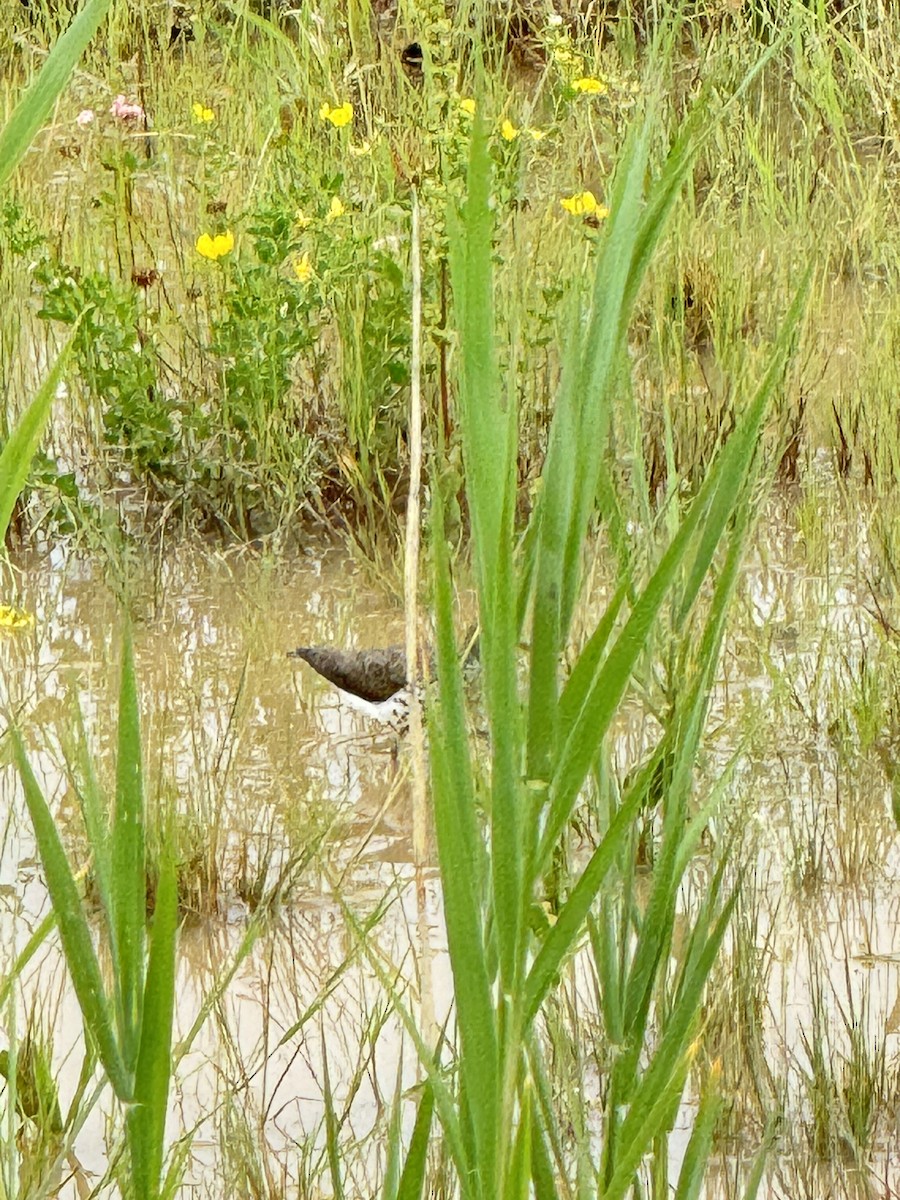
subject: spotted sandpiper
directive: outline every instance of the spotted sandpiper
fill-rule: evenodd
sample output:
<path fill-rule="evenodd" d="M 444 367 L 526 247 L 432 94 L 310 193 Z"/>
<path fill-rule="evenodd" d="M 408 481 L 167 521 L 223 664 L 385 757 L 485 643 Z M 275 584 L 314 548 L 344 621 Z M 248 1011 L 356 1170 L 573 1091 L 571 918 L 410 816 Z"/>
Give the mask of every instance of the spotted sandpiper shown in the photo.
<path fill-rule="evenodd" d="M 288 653 L 288 657 L 301 659 L 348 697 L 356 701 L 355 705 L 371 716 L 392 726 L 400 732 L 404 732 L 407 724 L 409 703 L 406 650 L 401 644 L 383 648 L 347 651 L 324 646 L 301 646 Z M 421 653 L 422 669 L 419 677 L 424 680 L 434 672 L 433 656 L 426 650 Z M 477 660 L 477 641 L 474 629 L 468 638 L 466 660 L 467 665 Z"/>
<path fill-rule="evenodd" d="M 408 713 L 407 662 L 404 647 L 395 645 L 378 649 L 346 651 L 324 646 L 299 647 L 288 653 L 288 657 L 302 659 L 343 693 L 364 703 L 358 704 L 367 714 L 392 726 L 402 732 L 406 725 Z"/>

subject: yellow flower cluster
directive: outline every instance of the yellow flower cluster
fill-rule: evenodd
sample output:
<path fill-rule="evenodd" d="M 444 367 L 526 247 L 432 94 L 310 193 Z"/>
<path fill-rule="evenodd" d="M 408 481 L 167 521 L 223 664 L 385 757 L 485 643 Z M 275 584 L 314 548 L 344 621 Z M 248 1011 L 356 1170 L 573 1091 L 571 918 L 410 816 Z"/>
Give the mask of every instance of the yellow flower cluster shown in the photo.
<path fill-rule="evenodd" d="M 201 124 L 207 124 L 212 123 L 215 119 L 215 113 L 213 109 L 205 106 L 198 102 L 194 102 L 191 110 L 194 123 Z"/>
<path fill-rule="evenodd" d="M 586 190 L 568 197 L 561 198 L 560 203 L 563 209 L 570 214 L 578 216 L 593 216 L 599 221 L 609 216 L 609 209 L 598 202 L 590 190 Z"/>
<path fill-rule="evenodd" d="M 336 128 L 342 128 L 350 124 L 353 119 L 353 105 L 348 101 L 337 107 L 333 107 L 326 102 L 320 106 L 319 115 L 320 120 L 328 122 Z"/>
<path fill-rule="evenodd" d="M 305 252 L 298 258 L 294 259 L 293 264 L 294 273 L 298 281 L 302 284 L 308 284 L 315 274 L 315 270 L 309 253 Z M 342 200 L 337 196 L 333 196 L 330 201 L 329 207 L 323 221 L 328 225 L 346 215 L 347 209 Z M 298 230 L 307 230 L 313 223 L 315 219 L 298 209 L 293 217 Z"/>
<path fill-rule="evenodd" d="M 608 90 L 607 84 L 601 80 L 593 77 L 582 77 L 574 80 L 571 86 L 574 92 L 589 95 L 598 95 L 605 94 Z"/>
<path fill-rule="evenodd" d="M 346 209 L 342 201 L 335 195 L 331 200 L 328 212 L 326 216 L 326 221 L 330 223 L 344 215 L 346 213 Z"/>
<path fill-rule="evenodd" d="M 215 261 L 232 251 L 234 247 L 234 235 L 230 230 L 225 233 L 213 235 L 206 233 L 201 234 L 196 243 L 196 250 L 202 257 Z"/>
<path fill-rule="evenodd" d="M 0 605 L 0 629 L 14 630 L 33 627 L 35 621 L 34 615 L 24 610 L 8 605 Z"/>
<path fill-rule="evenodd" d="M 529 127 L 522 129 L 516 126 L 510 119 L 506 118 L 502 122 L 499 129 L 500 135 L 504 140 L 511 143 L 519 138 L 520 134 L 525 133 L 535 141 L 541 140 L 546 134 L 545 130 Z M 477 108 L 476 101 L 470 97 L 464 97 L 459 102 L 459 111 L 467 118 L 474 118 Z"/>

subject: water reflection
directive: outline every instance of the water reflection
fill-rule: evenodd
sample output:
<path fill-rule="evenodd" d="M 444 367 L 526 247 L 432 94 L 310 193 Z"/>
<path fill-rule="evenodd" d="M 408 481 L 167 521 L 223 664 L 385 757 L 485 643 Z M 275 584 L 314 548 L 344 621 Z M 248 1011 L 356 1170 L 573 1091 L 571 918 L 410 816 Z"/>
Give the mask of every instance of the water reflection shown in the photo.
<path fill-rule="evenodd" d="M 240 1146 L 240 1121 L 250 1124 L 256 1151 L 275 1173 L 300 1160 L 311 1181 L 323 1176 L 324 1074 L 345 1112 L 345 1130 L 358 1146 L 359 1194 L 373 1194 L 381 1164 L 375 1147 L 396 1085 L 413 1087 L 416 1061 L 385 991 L 385 978 L 415 1014 L 429 985 L 438 1023 L 448 1017 L 451 993 L 436 877 L 430 867 L 424 877 L 424 914 L 420 914 L 404 751 L 343 702 L 327 683 L 285 656 L 299 642 L 371 647 L 403 640 L 402 612 L 377 593 L 342 552 L 325 545 L 285 567 L 250 556 L 185 551 L 159 563 L 133 589 L 134 640 L 144 724 L 149 804 L 173 801 L 207 858 L 181 938 L 176 1041 L 186 1038 L 248 931 L 259 897 L 289 875 L 287 902 L 261 920 L 257 939 L 184 1055 L 169 1116 L 169 1137 L 194 1129 L 188 1181 L 201 1194 L 223 1194 L 223 1141 Z M 837 1072 L 850 1056 L 853 1030 L 862 1030 L 869 1053 L 897 1059 L 900 1003 L 898 850 L 879 757 L 865 754 L 841 731 L 848 687 L 856 686 L 874 636 L 872 620 L 851 575 L 816 578 L 791 565 L 782 527 L 775 523 L 765 551 L 751 555 L 714 694 L 698 794 L 723 774 L 740 746 L 725 805 L 710 829 L 713 840 L 740 826 L 746 875 L 738 925 L 727 942 L 716 987 L 723 996 L 740 967 L 737 938 L 755 950 L 759 1048 L 768 1065 L 768 1102 L 785 1107 L 800 1144 L 813 1127 L 809 1083 L 818 1044 Z M 36 774 L 75 847 L 81 846 L 66 762 L 76 700 L 108 786 L 113 782 L 120 604 L 96 564 L 56 554 L 22 563 L 16 598 L 37 615 L 34 629 L 0 639 L 0 711 L 18 714 Z M 0 771 L 0 955 L 7 968 L 47 911 L 47 899 L 16 774 Z M 81 1021 L 52 938 L 25 970 L 16 1003 L 21 1028 L 37 1006 L 51 1026 L 63 1105 L 72 1100 L 82 1056 Z M 657 740 L 660 728 L 642 696 L 625 704 L 610 751 L 623 777 Z M 101 1178 L 111 1150 L 103 1100 L 85 1121 L 75 1149 L 85 1170 Z M 595 984 L 582 959 L 572 966 L 573 1011 L 595 1024 Z M 701 858 L 684 885 L 684 913 L 694 911 L 707 885 L 709 864 Z M 672 1144 L 673 1172 L 684 1150 L 694 1109 L 686 1102 Z M 763 1195 L 787 1195 L 789 1145 Z M 807 1195 L 853 1194 L 846 1171 L 843 1184 L 811 1182 Z M 758 1106 L 734 1096 L 754 1146 Z M 878 1148 L 880 1174 L 896 1183 L 897 1165 L 886 1146 Z M 584 1080 L 585 1095 L 601 1096 L 604 1079 L 595 1068 Z M 706 1195 L 731 1195 L 730 1164 Z M 609 585 L 597 568 L 593 604 L 602 606 Z"/>

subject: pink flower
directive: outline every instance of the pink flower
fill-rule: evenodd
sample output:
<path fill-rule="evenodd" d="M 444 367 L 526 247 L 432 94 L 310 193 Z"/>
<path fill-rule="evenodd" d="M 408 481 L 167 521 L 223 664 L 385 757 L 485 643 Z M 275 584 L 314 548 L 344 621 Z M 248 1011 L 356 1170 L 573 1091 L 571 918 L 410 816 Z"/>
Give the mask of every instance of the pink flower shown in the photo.
<path fill-rule="evenodd" d="M 78 126 L 85 127 L 94 122 L 95 116 L 93 109 L 86 109 L 79 112 L 75 119 Z"/>
<path fill-rule="evenodd" d="M 119 94 L 115 99 L 109 111 L 116 118 L 123 121 L 143 120 L 145 115 L 142 106 L 136 103 L 128 103 L 124 95 Z"/>

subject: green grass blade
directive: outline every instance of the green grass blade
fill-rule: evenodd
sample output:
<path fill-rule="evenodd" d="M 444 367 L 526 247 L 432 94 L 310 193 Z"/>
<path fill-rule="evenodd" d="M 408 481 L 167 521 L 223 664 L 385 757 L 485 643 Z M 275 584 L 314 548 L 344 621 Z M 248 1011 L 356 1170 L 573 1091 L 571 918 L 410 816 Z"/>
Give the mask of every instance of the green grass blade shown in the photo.
<path fill-rule="evenodd" d="M 668 1014 L 660 1043 L 649 1066 L 633 1094 L 633 1099 L 619 1134 L 620 1151 L 625 1162 L 632 1162 L 632 1148 L 647 1145 L 648 1130 L 645 1126 L 648 1112 L 655 1107 L 655 1098 L 667 1090 L 673 1078 L 680 1077 L 684 1055 L 690 1052 L 689 1043 L 696 1025 L 703 989 L 729 923 L 736 901 L 734 892 L 724 907 L 710 934 L 704 938 L 698 953 L 694 957 L 691 971 L 679 989 L 676 1001 Z"/>
<path fill-rule="evenodd" d="M 646 784 L 642 775 L 620 805 L 604 836 L 572 890 L 555 923 L 547 933 L 526 979 L 524 1001 L 525 1021 L 531 1023 L 554 981 L 565 958 L 573 948 L 582 930 L 588 913 L 613 863 L 629 837 L 632 823 L 644 802 L 646 794 Z"/>
<path fill-rule="evenodd" d="M 385 1160 L 384 1176 L 380 1194 L 382 1200 L 396 1200 L 401 1170 L 402 1135 L 403 1091 L 403 1058 L 402 1053 L 398 1058 L 394 1092 L 385 1138 Z"/>
<path fill-rule="evenodd" d="M 452 210 L 448 216 L 452 289 L 461 345 L 460 396 L 460 428 L 466 471 L 466 485 L 472 520 L 477 576 L 483 602 L 492 589 L 496 553 L 500 550 L 503 516 L 512 482 L 505 470 L 513 459 L 510 412 L 501 401 L 494 332 L 494 303 L 491 261 L 494 218 L 490 206 L 491 168 L 487 127 L 479 111 L 472 131 L 465 206 L 461 216 Z M 483 628 L 484 637 L 489 644 L 492 630 Z"/>
<path fill-rule="evenodd" d="M 562 1128 L 558 1120 L 557 1097 L 537 1038 L 532 1028 L 526 1035 L 525 1041 L 534 1103 L 533 1135 L 540 1140 L 541 1148 L 532 1152 L 533 1176 L 541 1175 L 545 1180 L 540 1186 L 550 1198 L 559 1193 L 567 1200 L 571 1200 L 573 1190 L 569 1182 L 570 1164 L 568 1141 L 570 1130 Z M 535 1193 L 539 1195 L 537 1179 L 535 1177 Z"/>
<path fill-rule="evenodd" d="M 599 999 L 605 1027 L 610 1043 L 615 1046 L 621 1045 L 624 1037 L 624 1014 L 622 1002 L 623 990 L 622 986 L 623 972 L 620 967 L 620 954 L 623 938 L 616 917 L 616 898 L 607 894 L 600 896 L 600 910 L 598 918 L 588 917 L 588 928 L 592 953 L 599 984 Z"/>
<path fill-rule="evenodd" d="M 682 622 L 692 606 L 709 566 L 722 532 L 731 516 L 761 429 L 775 391 L 783 376 L 790 358 L 800 321 L 806 306 L 812 275 L 811 267 L 806 271 L 785 318 L 771 355 L 768 367 L 739 428 L 722 449 L 717 474 L 717 485 L 712 498 L 709 517 L 703 531 L 682 597 L 680 617 Z"/>
<path fill-rule="evenodd" d="M 159 1193 L 165 1142 L 165 1125 L 169 1085 L 173 1064 L 171 1037 L 175 997 L 176 971 L 176 944 L 178 918 L 177 871 L 171 847 L 167 847 L 162 855 L 141 1009 L 140 1039 L 135 1076 L 135 1103 L 130 1113 L 133 1180 L 138 1200 L 153 1200 Z"/>
<path fill-rule="evenodd" d="M 0 134 L 0 192 L 4 189 L 14 171 L 26 153 L 35 135 L 47 118 L 64 88 L 69 77 L 110 6 L 110 0 L 88 0 L 65 33 L 58 39 L 39 72 L 20 100 Z"/>
<path fill-rule="evenodd" d="M 610 201 L 610 216 L 596 270 L 593 297 L 575 387 L 580 416 L 577 431 L 577 456 L 573 465 L 575 489 L 566 539 L 561 583 L 560 626 L 563 637 L 568 633 L 579 587 L 584 540 L 596 499 L 609 416 L 606 393 L 616 362 L 630 310 L 625 310 L 626 290 L 643 203 L 643 187 L 653 120 L 647 115 L 641 125 L 631 128 L 614 178 Z"/>
<path fill-rule="evenodd" d="M 681 1056 L 668 1076 L 656 1090 L 643 1092 L 637 1097 L 628 1114 L 629 1126 L 627 1140 L 623 1137 L 612 1174 L 606 1186 L 598 1189 L 598 1200 L 622 1200 L 632 1186 L 639 1166 L 656 1136 L 671 1126 L 676 1114 L 693 1055 L 693 1048 L 688 1048 Z"/>
<path fill-rule="evenodd" d="M 704 86 L 679 129 L 659 178 L 647 202 L 636 241 L 626 293 L 626 309 L 630 310 L 665 226 L 668 215 L 678 196 L 696 157 L 704 142 L 719 126 L 719 121 L 709 118 L 709 98 L 719 86 L 716 80 L 710 80 Z M 787 36 L 785 32 L 760 56 L 722 107 L 723 114 L 737 104 L 760 73 L 782 48 Z"/>
<path fill-rule="evenodd" d="M 435 831 L 443 886 L 443 901 L 462 1052 L 462 1083 L 471 1106 L 480 1167 L 492 1173 L 497 1153 L 497 1122 L 499 1103 L 498 1043 L 491 991 L 491 977 L 483 924 L 485 886 L 484 847 L 476 815 L 474 790 L 468 753 L 460 671 L 453 624 L 452 598 L 446 542 L 439 534 L 433 538 L 437 648 L 437 672 L 440 688 L 440 704 L 428 707 Z M 443 530 L 443 511 L 439 491 L 435 488 L 433 529 Z"/>
<path fill-rule="evenodd" d="M 0 1008 L 5 1006 L 25 967 L 37 951 L 56 924 L 56 913 L 52 910 L 41 921 L 17 956 L 13 964 L 5 973 L 0 983 Z"/>
<path fill-rule="evenodd" d="M 731 438 L 721 450 L 711 470 L 609 654 L 597 672 L 566 739 L 551 790 L 551 807 L 539 857 L 539 867 L 545 864 L 568 819 L 571 808 L 593 760 L 598 739 L 602 737 L 625 692 L 632 671 L 647 642 L 663 602 L 690 547 L 692 539 L 705 518 L 682 603 L 682 613 L 686 613 L 687 598 L 695 599 L 725 526 L 734 510 L 752 462 L 760 431 L 777 382 L 783 372 L 794 333 L 805 303 L 809 280 L 808 272 L 792 303 L 776 345 L 776 353 L 751 404 Z M 586 691 L 583 678 L 578 690 Z"/>
<path fill-rule="evenodd" d="M 332 1194 L 336 1200 L 343 1200 L 344 1196 L 341 1154 L 339 1136 L 341 1124 L 334 1103 L 334 1098 L 330 1080 L 330 1072 L 328 1062 L 328 1053 L 324 1043 L 323 1033 L 323 1099 L 325 1114 L 326 1151 L 328 1160 Z"/>
<path fill-rule="evenodd" d="M 118 962 L 115 950 L 113 930 L 112 871 L 109 818 L 106 804 L 97 779 L 80 709 L 76 706 L 75 717 L 77 741 L 76 754 L 79 801 L 91 854 L 93 872 L 113 951 L 115 970 Z"/>
<path fill-rule="evenodd" d="M 123 648 L 119 701 L 116 801 L 112 835 L 112 894 L 114 917 L 114 942 L 118 969 L 116 977 L 117 1012 L 123 1057 L 130 1070 L 134 1070 L 137 1054 L 144 972 L 144 951 L 146 920 L 146 876 L 142 763 L 138 701 L 130 630 L 126 629 Z"/>
<path fill-rule="evenodd" d="M 501 395 L 496 357 L 492 255 L 494 216 L 491 206 L 491 163 L 486 125 L 479 114 L 472 132 L 465 203 L 461 215 L 450 214 L 451 279 L 461 346 L 459 426 L 463 448 L 479 596 L 485 702 L 491 729 L 492 765 L 492 832 L 491 877 L 496 919 L 495 927 L 504 991 L 510 995 L 516 992 L 524 927 L 523 868 L 525 813 L 518 788 L 521 768 L 515 648 L 518 636 L 516 606 L 517 590 L 513 567 L 517 412 L 513 397 Z"/>
<path fill-rule="evenodd" d="M 463 1125 L 466 1114 L 462 1111 L 464 1106 L 452 1092 L 445 1074 L 440 1065 L 440 1051 L 446 1039 L 446 1028 L 441 1031 L 436 1048 L 432 1050 L 424 1041 L 417 1020 L 397 991 L 397 976 L 387 972 L 382 958 L 373 949 L 368 934 L 368 922 L 360 923 L 347 905 L 342 902 L 342 912 L 361 953 L 367 958 L 370 969 L 386 992 L 391 995 L 395 1009 L 415 1047 L 421 1063 L 428 1073 L 428 1083 L 433 1094 L 435 1108 L 441 1124 L 444 1147 L 455 1166 L 462 1185 L 461 1194 L 465 1197 L 475 1194 L 476 1184 L 467 1141 L 468 1129 L 464 1132 Z M 285 1044 L 284 1036 L 279 1044 Z"/>
<path fill-rule="evenodd" d="M 75 334 L 74 332 L 66 342 L 51 370 L 31 402 L 16 424 L 0 454 L 0 546 L 4 542 L 14 506 L 27 478 L 32 460 L 37 449 L 70 354 Z"/>
<path fill-rule="evenodd" d="M 538 869 L 544 869 L 571 813 L 571 809 L 597 752 L 597 747 L 624 695 L 634 667 L 644 650 L 662 605 L 703 514 L 706 497 L 701 493 L 695 500 L 651 579 L 635 605 L 630 617 L 596 675 L 579 712 L 572 722 L 569 734 L 562 749 L 551 789 L 550 809 L 538 859 Z"/>
<path fill-rule="evenodd" d="M 491 728 L 492 759 L 491 780 L 491 859 L 495 928 L 501 971 L 501 985 L 506 995 L 517 995 L 520 981 L 519 975 L 524 954 L 523 940 L 530 890 L 523 886 L 525 857 L 533 858 L 534 846 L 529 827 L 529 810 L 523 800 L 521 786 L 521 721 L 516 670 L 517 631 L 513 574 L 513 532 L 511 511 L 505 513 L 502 533 L 505 545 L 496 556 L 496 588 L 493 600 L 493 634 L 490 650 L 492 660 L 486 681 L 485 696 Z"/>
<path fill-rule="evenodd" d="M 532 1138 L 531 1155 L 531 1176 L 535 1200 L 560 1200 L 552 1164 L 544 1139 L 542 1131 L 538 1120 L 533 1119 L 531 1133 Z"/>
<path fill-rule="evenodd" d="M 68 967 L 86 1026 L 95 1041 L 101 1062 L 119 1099 L 126 1103 L 131 1100 L 132 1083 L 115 1038 L 113 1017 L 105 990 L 92 938 L 79 893 L 52 815 L 31 769 L 18 731 L 12 730 L 13 748 L 53 906 Z"/>
<path fill-rule="evenodd" d="M 555 749 L 559 658 L 564 632 L 561 628 L 562 581 L 565 567 L 564 547 L 572 516 L 578 455 L 578 414 L 575 410 L 575 353 L 571 348 L 563 367 L 565 372 L 551 426 L 548 450 L 542 474 L 542 490 L 529 529 L 535 543 L 533 579 L 534 587 L 527 729 L 527 779 L 549 782 L 551 760 Z M 577 310 L 571 314 L 573 327 L 577 329 L 580 316 Z"/>
<path fill-rule="evenodd" d="M 761 1146 L 754 1157 L 753 1162 L 746 1184 L 743 1195 L 743 1200 L 756 1200 L 763 1178 L 764 1173 L 779 1133 L 782 1118 L 777 1114 L 771 1114 L 767 1122 Z"/>
<path fill-rule="evenodd" d="M 434 1111 L 434 1093 L 430 1081 L 426 1080 L 419 1105 L 409 1146 L 396 1195 L 397 1200 L 420 1200 L 424 1192 L 428 1147 Z"/>
<path fill-rule="evenodd" d="M 630 581 L 620 585 L 594 631 L 579 656 L 560 697 L 560 725 L 563 736 L 568 735 L 577 716 L 583 707 L 600 666 L 605 651 L 630 587 Z"/>
<path fill-rule="evenodd" d="M 519 1098 L 520 1107 L 514 1145 L 510 1156 L 508 1175 L 502 1194 L 510 1200 L 529 1200 L 532 1175 L 531 1151 L 532 1147 L 533 1095 L 527 1084 Z"/>
<path fill-rule="evenodd" d="M 683 804 L 672 804 L 666 815 L 662 848 L 653 872 L 653 885 L 648 903 L 642 919 L 639 934 L 626 984 L 623 1007 L 625 1015 L 625 1035 L 636 1047 L 644 1038 L 654 982 L 658 973 L 658 967 L 670 942 L 680 881 L 675 874 L 675 866 L 683 808 Z M 627 1065 L 630 1056 L 624 1055 L 620 1061 Z"/>

